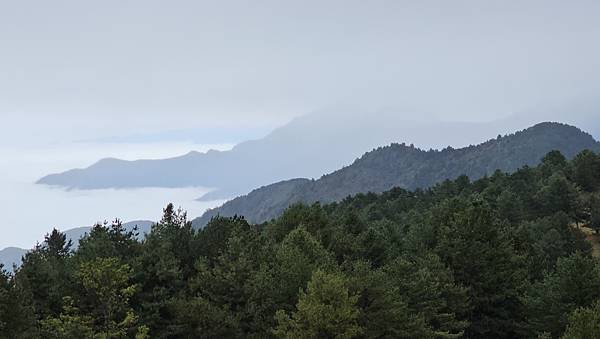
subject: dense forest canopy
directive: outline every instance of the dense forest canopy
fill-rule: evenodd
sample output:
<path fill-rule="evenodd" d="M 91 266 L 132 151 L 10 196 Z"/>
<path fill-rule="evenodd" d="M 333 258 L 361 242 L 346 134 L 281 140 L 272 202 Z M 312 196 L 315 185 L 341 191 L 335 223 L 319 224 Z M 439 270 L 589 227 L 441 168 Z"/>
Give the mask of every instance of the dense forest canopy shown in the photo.
<path fill-rule="evenodd" d="M 600 267 L 590 240 L 600 228 L 600 155 L 586 150 L 569 160 L 558 151 L 549 152 L 538 167 L 523 167 L 510 174 L 499 171 L 472 182 L 466 175 L 423 189 L 410 190 L 395 188 L 382 193 L 359 194 L 331 204 L 292 205 L 278 218 L 262 224 L 250 224 L 242 217 L 214 217 L 204 229 L 194 230 L 185 213 L 167 205 L 162 219 L 141 242 L 119 222 L 95 226 L 74 251 L 64 235 L 54 229 L 35 249 L 25 255 L 22 266 L 13 273 L 0 273 L 0 337 L 7 338 L 453 338 L 594 338 L 600 318 Z"/>

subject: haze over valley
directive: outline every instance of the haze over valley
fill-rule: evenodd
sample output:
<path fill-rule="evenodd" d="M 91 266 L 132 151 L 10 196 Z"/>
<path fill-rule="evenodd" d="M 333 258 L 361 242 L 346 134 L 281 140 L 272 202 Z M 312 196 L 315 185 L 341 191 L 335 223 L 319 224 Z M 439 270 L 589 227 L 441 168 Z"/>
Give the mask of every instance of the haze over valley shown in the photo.
<path fill-rule="evenodd" d="M 299 338 L 511 339 L 520 338 L 565 339 L 600 338 L 600 20 L 599 0 L 526 0 L 518 1 L 440 0 L 168 1 L 154 0 L 25 0 L 0 2 L 0 339 Z"/>

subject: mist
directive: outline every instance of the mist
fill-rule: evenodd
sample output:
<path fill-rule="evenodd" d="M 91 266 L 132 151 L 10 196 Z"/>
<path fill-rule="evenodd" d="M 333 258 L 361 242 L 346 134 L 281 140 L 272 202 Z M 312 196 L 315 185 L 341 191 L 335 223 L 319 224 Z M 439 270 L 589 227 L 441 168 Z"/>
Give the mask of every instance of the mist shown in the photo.
<path fill-rule="evenodd" d="M 553 106 L 594 97 L 600 88 L 600 47 L 594 43 L 600 35 L 600 4 L 594 1 L 523 1 L 507 3 L 472 1 L 377 1 L 373 2 L 351 1 L 256 2 L 228 1 L 211 2 L 177 1 L 167 4 L 160 1 L 110 1 L 83 3 L 76 1 L 25 1 L 0 4 L 0 39 L 3 45 L 0 62 L 0 111 L 5 120 L 3 131 L 15 137 L 30 129 L 41 135 L 58 135 L 60 139 L 79 139 L 83 135 L 112 136 L 142 132 L 155 133 L 164 129 L 255 126 L 271 129 L 297 116 L 338 105 L 361 107 L 371 110 L 391 108 L 407 114 L 424 113 L 443 120 L 490 120 L 534 110 L 550 110 Z"/>
<path fill-rule="evenodd" d="M 541 121 L 553 120 L 573 124 L 599 137 L 600 47 L 595 43 L 600 35 L 600 3 L 593 1 L 531 1 L 507 2 L 457 1 L 251 1 L 170 1 L 109 1 L 96 2 L 32 0 L 0 3 L 0 144 L 5 189 L 13 194 L 3 198 L 15 216 L 23 213 L 34 200 L 52 210 L 68 206 L 70 198 L 38 200 L 32 198 L 39 188 L 28 187 L 43 175 L 89 166 L 102 158 L 157 159 L 180 156 L 191 151 L 227 150 L 245 141 L 263 139 L 274 131 L 291 145 L 310 144 L 311 150 L 319 150 L 323 135 L 302 139 L 303 132 L 279 128 L 293 121 L 323 121 L 321 130 L 333 133 L 340 123 L 353 127 L 335 136 L 339 157 L 313 161 L 319 165 L 265 177 L 230 192 L 241 193 L 257 185 L 295 176 L 316 177 L 345 165 L 372 148 L 388 142 L 411 142 L 423 148 L 453 146 L 458 147 L 482 141 L 493 133 L 509 133 Z M 12 224 L 28 230 L 27 235 L 12 233 L 0 245 L 30 245 L 51 227 L 79 227 L 106 217 L 133 218 L 160 214 L 157 201 L 140 209 L 140 215 L 117 215 L 121 210 L 88 216 L 90 208 L 109 196 L 98 191 L 98 199 L 78 206 L 79 215 L 68 221 L 42 215 L 34 222 L 13 217 Z M 168 196 L 198 214 L 219 201 L 196 206 L 193 200 L 213 187 L 199 187 L 193 192 L 181 190 Z M 488 129 L 460 129 L 460 135 L 443 135 L 445 125 L 482 124 Z M 109 193 L 124 205 L 133 198 L 125 189 Z M 360 131 L 353 148 L 345 146 L 343 136 L 350 136 Z M 437 128 L 414 130 L 406 122 Z M 53 190 L 72 197 L 82 192 Z M 384 126 L 391 120 L 403 127 L 395 130 L 394 125 Z M 51 206 L 51 201 L 64 201 L 61 206 Z"/>

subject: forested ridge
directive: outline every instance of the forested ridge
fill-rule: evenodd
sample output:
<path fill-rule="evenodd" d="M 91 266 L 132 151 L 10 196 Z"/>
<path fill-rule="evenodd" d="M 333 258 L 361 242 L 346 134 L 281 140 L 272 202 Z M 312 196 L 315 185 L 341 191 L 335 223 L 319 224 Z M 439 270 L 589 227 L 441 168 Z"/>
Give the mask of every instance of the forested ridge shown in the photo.
<path fill-rule="evenodd" d="M 141 242 L 136 239 L 135 231 L 127 231 L 118 220 L 109 225 L 96 225 L 74 251 L 64 235 L 54 229 L 41 244 L 25 255 L 22 266 L 13 273 L 0 273 L 0 338 L 443 338 L 597 338 L 600 332 L 600 266 L 582 229 L 600 230 L 600 155 L 586 150 L 569 160 L 557 150 L 547 154 L 538 167 L 523 167 L 510 174 L 499 171 L 472 182 L 466 175 L 423 189 L 410 190 L 395 188 L 382 193 L 359 194 L 331 204 L 293 205 L 278 218 L 262 224 L 250 224 L 242 217 L 214 217 L 204 229 L 195 230 L 183 212 L 167 205 L 162 219 Z"/>
<path fill-rule="evenodd" d="M 560 150 L 568 160 L 586 148 L 600 153 L 600 144 L 590 135 L 573 126 L 551 122 L 544 122 L 515 133 L 498 137 L 477 145 L 456 149 L 450 147 L 440 150 L 423 150 L 411 145 L 397 143 L 375 149 L 365 154 L 350 165 L 326 175 L 317 180 L 299 179 L 284 181 L 256 189 L 247 195 L 236 198 L 219 207 L 208 211 L 200 218 L 194 220 L 195 226 L 202 227 L 213 217 L 218 215 L 223 216 L 244 215 L 249 221 L 261 223 L 279 216 L 290 205 L 299 202 L 310 204 L 314 202 L 328 203 L 342 200 L 349 195 L 370 192 L 380 193 L 395 187 L 410 189 L 427 188 L 447 179 L 454 179 L 461 175 L 467 175 L 473 179 L 478 179 L 486 175 L 491 175 L 496 169 L 511 172 L 525 165 L 536 166 L 545 154 L 553 150 Z"/>

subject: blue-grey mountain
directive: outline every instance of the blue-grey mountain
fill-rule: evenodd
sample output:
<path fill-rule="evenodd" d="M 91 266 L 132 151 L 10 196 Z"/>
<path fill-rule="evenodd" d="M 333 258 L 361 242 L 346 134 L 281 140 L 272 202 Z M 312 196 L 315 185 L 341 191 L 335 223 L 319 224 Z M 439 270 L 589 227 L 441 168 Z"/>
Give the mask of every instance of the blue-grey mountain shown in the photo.
<path fill-rule="evenodd" d="M 263 222 L 278 216 L 290 205 L 297 202 L 310 203 L 319 202 L 326 203 L 341 200 L 352 194 L 371 192 L 381 192 L 397 187 L 412 189 L 429 187 L 447 179 L 452 179 L 464 174 L 475 180 L 499 170 L 511 172 L 525 165 L 533 166 L 539 163 L 544 155 L 553 150 L 559 150 L 569 159 L 585 148 L 600 152 L 600 144 L 590 135 L 575 127 L 564 124 L 546 122 L 509 135 L 501 136 L 478 145 L 456 149 L 449 147 L 442 150 L 433 150 L 425 151 L 411 145 L 401 144 L 393 144 L 375 149 L 365 154 L 351 165 L 324 176 L 317 180 L 297 179 L 280 182 L 257 189 L 247 195 L 236 198 L 215 209 L 210 210 L 193 222 L 196 227 L 203 227 L 213 216 L 243 216 L 252 222 Z"/>
<path fill-rule="evenodd" d="M 315 178 L 347 165 L 371 149 L 394 142 L 412 143 L 421 148 L 439 148 L 449 145 L 460 147 L 483 142 L 491 135 L 503 134 L 529 125 L 515 117 L 491 123 L 434 122 L 434 118 L 421 117 L 421 122 L 405 120 L 405 115 L 393 111 L 377 112 L 370 114 L 341 110 L 331 112 L 310 114 L 296 119 L 261 139 L 240 143 L 229 151 L 191 152 L 185 155 L 168 159 L 127 161 L 116 159 L 104 159 L 85 169 L 75 169 L 62 173 L 49 175 L 39 180 L 40 184 L 55 185 L 68 188 L 85 189 L 145 187 L 184 187 L 199 186 L 217 189 L 202 198 L 206 200 L 231 198 L 270 183 L 299 177 Z"/>

